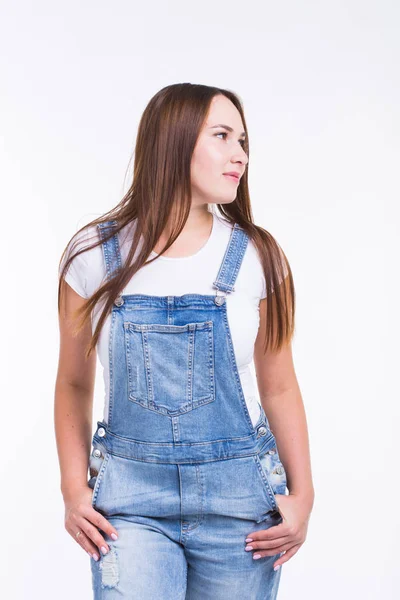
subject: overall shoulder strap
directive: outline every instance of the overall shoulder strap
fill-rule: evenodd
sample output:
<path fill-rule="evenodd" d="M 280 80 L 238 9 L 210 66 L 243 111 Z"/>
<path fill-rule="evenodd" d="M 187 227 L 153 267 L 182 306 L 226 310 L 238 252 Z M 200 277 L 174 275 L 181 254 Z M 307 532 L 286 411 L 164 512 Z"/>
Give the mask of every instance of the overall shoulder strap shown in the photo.
<path fill-rule="evenodd" d="M 229 293 L 234 291 L 234 285 L 248 244 L 249 238 L 246 232 L 236 223 L 235 223 L 231 233 L 230 239 L 228 244 L 216 279 L 213 283 L 213 287 L 219 290 Z"/>
<path fill-rule="evenodd" d="M 113 276 L 122 266 L 122 261 L 118 237 L 118 233 L 116 231 L 113 236 L 107 240 L 104 239 L 114 230 L 117 224 L 116 220 L 109 220 L 111 221 L 104 222 L 97 225 L 100 237 L 103 241 L 102 246 L 106 269 L 107 279 L 110 280 Z"/>

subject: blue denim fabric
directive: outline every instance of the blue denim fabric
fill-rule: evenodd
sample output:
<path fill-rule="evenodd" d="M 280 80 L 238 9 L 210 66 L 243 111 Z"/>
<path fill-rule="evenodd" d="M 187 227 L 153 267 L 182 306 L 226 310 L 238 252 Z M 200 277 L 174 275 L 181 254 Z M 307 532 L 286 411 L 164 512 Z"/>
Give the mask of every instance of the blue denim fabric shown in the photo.
<path fill-rule="evenodd" d="M 94 600 L 134 599 L 147 600 L 275 600 L 282 570 L 273 571 L 273 564 L 279 555 L 253 560 L 251 551 L 245 552 L 245 539 L 249 532 L 268 528 L 282 522 L 274 494 L 286 494 L 286 475 L 269 422 L 262 407 L 258 422 L 253 426 L 242 390 L 227 317 L 226 295 L 234 292 L 234 286 L 248 242 L 247 234 L 236 223 L 213 286 L 217 290 L 215 295 L 186 294 L 179 296 L 121 295 L 112 307 L 109 350 L 110 388 L 108 423 L 98 420 L 92 443 L 89 486 L 93 488 L 92 506 L 109 520 L 119 533 L 117 542 L 105 536 L 111 551 L 97 562 L 91 559 Z M 108 279 L 122 266 L 117 233 L 107 242 L 103 237 L 116 222 L 99 225 Z"/>

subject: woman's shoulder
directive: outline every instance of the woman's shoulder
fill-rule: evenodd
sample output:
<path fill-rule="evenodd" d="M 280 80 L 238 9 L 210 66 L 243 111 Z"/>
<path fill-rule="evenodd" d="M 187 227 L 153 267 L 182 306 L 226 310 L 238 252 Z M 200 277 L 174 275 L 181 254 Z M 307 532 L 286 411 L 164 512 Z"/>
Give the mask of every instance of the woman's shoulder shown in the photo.
<path fill-rule="evenodd" d="M 104 276 L 103 256 L 101 244 L 92 248 L 91 246 L 99 242 L 99 234 L 97 225 L 89 224 L 81 227 L 73 234 L 67 245 L 59 266 L 59 277 L 64 266 L 69 259 L 73 257 L 64 276 L 67 283 L 82 297 L 87 298 L 91 296 L 101 283 Z"/>

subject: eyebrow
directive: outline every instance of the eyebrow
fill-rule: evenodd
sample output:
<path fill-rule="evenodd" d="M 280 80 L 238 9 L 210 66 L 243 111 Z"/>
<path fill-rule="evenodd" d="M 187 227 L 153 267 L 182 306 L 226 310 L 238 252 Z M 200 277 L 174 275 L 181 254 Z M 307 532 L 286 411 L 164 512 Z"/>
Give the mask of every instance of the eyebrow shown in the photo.
<path fill-rule="evenodd" d="M 217 127 L 223 128 L 230 132 L 232 132 L 234 131 L 233 128 L 227 125 L 221 124 L 217 124 L 219 125 L 215 125 L 211 127 L 210 128 L 210 129 L 215 128 L 219 128 Z M 240 135 L 240 137 L 245 137 L 247 133 L 243 132 Z"/>

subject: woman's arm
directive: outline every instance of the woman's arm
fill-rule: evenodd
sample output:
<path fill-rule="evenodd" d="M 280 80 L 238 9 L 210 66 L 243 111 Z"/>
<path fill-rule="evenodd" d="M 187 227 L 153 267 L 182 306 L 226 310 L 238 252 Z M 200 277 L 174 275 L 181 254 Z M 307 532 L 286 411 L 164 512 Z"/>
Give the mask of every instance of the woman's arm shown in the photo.
<path fill-rule="evenodd" d="M 85 359 L 85 349 L 92 335 L 90 319 L 78 335 L 73 334 L 73 312 L 86 301 L 64 281 L 65 291 L 59 317 L 60 343 L 59 361 L 55 389 L 54 415 L 56 440 L 61 476 L 61 490 L 65 505 L 65 527 L 70 534 L 95 560 L 100 559 L 96 550 L 101 548 L 103 553 L 108 552 L 109 547 L 99 529 L 111 536 L 117 536 L 117 532 L 107 519 L 91 506 L 92 490 L 88 485 L 88 472 L 92 435 L 92 417 L 96 362 L 96 353 L 93 351 L 89 359 Z"/>
<path fill-rule="evenodd" d="M 266 328 L 266 299 L 261 299 L 260 304 L 260 325 L 254 348 L 254 361 L 260 398 L 263 407 L 277 442 L 279 454 L 286 472 L 289 493 L 302 498 L 305 504 L 311 512 L 314 500 L 314 493 L 311 470 L 308 434 L 305 412 L 299 387 L 294 369 L 291 344 L 278 352 L 269 351 L 264 354 L 264 332 Z"/>
<path fill-rule="evenodd" d="M 254 350 L 254 360 L 260 399 L 277 443 L 279 455 L 286 472 L 289 495 L 275 494 L 278 510 L 283 518 L 281 523 L 263 530 L 250 531 L 245 541 L 250 544 L 245 549 L 254 551 L 253 558 L 280 555 L 274 563 L 275 570 L 295 555 L 306 539 L 309 518 L 314 502 L 314 491 L 312 481 L 307 426 L 304 408 L 294 369 L 290 344 L 278 352 L 268 351 L 264 353 L 264 340 L 266 325 L 266 299 L 261 299 L 260 304 L 260 324 Z"/>
<path fill-rule="evenodd" d="M 72 332 L 73 325 L 72 318 L 73 311 L 80 307 L 86 301 L 65 282 L 65 305 L 61 307 L 59 318 L 60 344 L 58 369 L 55 388 L 55 397 L 54 412 L 56 440 L 61 474 L 61 491 L 65 500 L 77 489 L 87 486 L 87 475 L 89 458 L 91 446 L 93 399 L 96 362 L 96 356 L 94 352 L 87 361 L 84 355 L 84 345 L 89 342 L 91 334 L 91 326 L 88 322 L 85 328 L 75 337 Z"/>

